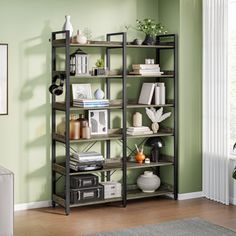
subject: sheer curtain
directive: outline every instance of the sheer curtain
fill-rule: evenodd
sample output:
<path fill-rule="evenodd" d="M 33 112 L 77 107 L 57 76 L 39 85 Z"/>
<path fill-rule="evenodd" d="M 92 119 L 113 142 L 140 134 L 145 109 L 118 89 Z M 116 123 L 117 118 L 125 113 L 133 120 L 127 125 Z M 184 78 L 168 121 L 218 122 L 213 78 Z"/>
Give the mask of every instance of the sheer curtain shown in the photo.
<path fill-rule="evenodd" d="M 228 95 L 228 69 L 227 53 L 228 47 L 227 43 L 228 39 L 228 0 L 204 0 L 203 3 L 203 191 L 205 196 L 209 199 L 217 201 L 228 205 L 229 201 L 228 156 L 228 128 L 229 124 L 228 119 L 228 106 L 229 102 Z"/>

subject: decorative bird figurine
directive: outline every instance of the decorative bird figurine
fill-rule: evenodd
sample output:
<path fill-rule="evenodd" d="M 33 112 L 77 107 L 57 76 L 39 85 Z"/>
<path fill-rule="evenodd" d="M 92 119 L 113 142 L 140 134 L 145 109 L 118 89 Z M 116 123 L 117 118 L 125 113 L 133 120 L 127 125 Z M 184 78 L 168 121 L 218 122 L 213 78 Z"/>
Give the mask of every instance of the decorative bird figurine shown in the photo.
<path fill-rule="evenodd" d="M 167 118 L 171 115 L 171 112 L 166 112 L 168 113 L 163 114 L 163 107 L 159 108 L 161 109 L 156 110 L 156 109 L 152 107 L 150 108 L 146 108 L 146 113 L 148 117 L 149 117 L 152 122 L 152 129 L 154 133 L 158 133 L 156 132 L 159 130 L 159 126 L 158 122 L 159 123 Z"/>

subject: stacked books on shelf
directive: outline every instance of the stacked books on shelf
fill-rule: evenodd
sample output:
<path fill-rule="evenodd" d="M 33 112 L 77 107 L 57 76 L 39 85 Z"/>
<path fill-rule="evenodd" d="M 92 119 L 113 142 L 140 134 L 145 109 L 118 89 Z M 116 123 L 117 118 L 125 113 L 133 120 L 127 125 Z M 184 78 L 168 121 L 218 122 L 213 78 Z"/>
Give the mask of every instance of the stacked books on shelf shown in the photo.
<path fill-rule="evenodd" d="M 105 107 L 109 106 L 109 100 L 107 99 L 73 99 L 73 106 L 82 107 Z"/>
<path fill-rule="evenodd" d="M 160 71 L 160 67 L 159 64 L 133 64 L 132 67 L 132 71 L 130 73 L 131 75 L 135 75 L 150 76 L 159 76 L 163 74 L 164 73 Z"/>
<path fill-rule="evenodd" d="M 129 135 L 133 135 L 131 136 L 136 135 L 145 135 L 154 133 L 150 130 L 150 128 L 146 126 L 141 126 L 139 127 L 128 127 L 127 130 L 127 134 Z"/>
<path fill-rule="evenodd" d="M 103 155 L 97 152 L 81 152 L 79 153 L 73 153 L 71 157 L 70 158 L 70 168 L 73 170 L 77 171 L 81 171 L 86 170 L 84 171 L 90 170 L 102 169 L 104 161 Z"/>
<path fill-rule="evenodd" d="M 161 82 L 159 83 L 143 83 L 142 86 L 138 102 L 140 104 L 145 104 L 150 105 L 152 102 L 156 105 L 164 105 L 165 103 L 165 83 Z"/>

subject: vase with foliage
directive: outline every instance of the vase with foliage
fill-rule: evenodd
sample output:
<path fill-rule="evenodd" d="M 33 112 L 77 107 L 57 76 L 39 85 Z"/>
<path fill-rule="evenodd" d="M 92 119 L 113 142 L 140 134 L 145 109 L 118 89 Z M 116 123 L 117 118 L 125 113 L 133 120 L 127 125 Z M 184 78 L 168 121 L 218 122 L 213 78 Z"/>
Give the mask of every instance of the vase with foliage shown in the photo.
<path fill-rule="evenodd" d="M 156 44 L 156 36 L 162 34 L 166 34 L 167 32 L 167 31 L 161 23 L 157 23 L 152 19 L 147 18 L 143 20 L 136 20 L 136 25 L 137 23 L 136 30 L 145 33 L 145 38 L 142 44 L 145 45 L 152 45 Z"/>

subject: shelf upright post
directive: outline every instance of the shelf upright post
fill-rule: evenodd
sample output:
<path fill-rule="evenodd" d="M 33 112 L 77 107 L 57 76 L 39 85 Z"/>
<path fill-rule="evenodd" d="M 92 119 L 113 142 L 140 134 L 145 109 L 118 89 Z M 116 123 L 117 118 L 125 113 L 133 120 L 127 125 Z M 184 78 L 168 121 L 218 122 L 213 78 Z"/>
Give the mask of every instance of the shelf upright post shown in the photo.
<path fill-rule="evenodd" d="M 178 134 L 179 136 L 178 131 L 178 38 L 176 33 L 174 36 L 173 34 L 174 40 L 174 83 L 174 199 L 177 200 L 178 198 Z"/>
<path fill-rule="evenodd" d="M 65 97 L 66 95 L 66 110 L 65 114 L 66 118 L 65 137 L 65 142 L 66 148 L 65 152 L 66 156 L 66 167 L 65 186 L 65 211 L 66 215 L 69 215 L 70 211 L 70 140 L 69 136 L 70 130 L 70 103 L 70 38 L 69 31 L 65 31 L 65 67 L 66 79 L 65 83 L 66 91 Z"/>
<path fill-rule="evenodd" d="M 126 89 L 127 65 L 126 55 L 127 47 L 127 37 L 126 32 L 123 32 L 122 35 L 122 78 L 123 76 L 122 83 L 122 89 L 123 87 L 122 94 L 122 98 L 123 96 L 122 103 L 122 118 L 123 116 L 122 123 L 122 129 L 123 149 L 123 159 L 122 157 L 123 165 L 123 186 L 122 190 L 123 198 L 122 197 L 123 202 L 123 206 L 125 207 L 127 203 L 127 156 L 127 135 L 126 131 L 127 109 L 127 93 Z"/>
<path fill-rule="evenodd" d="M 52 195 L 51 199 L 53 199 L 53 194 L 57 193 L 56 192 L 56 174 L 53 169 L 53 165 L 56 161 L 56 142 L 53 136 L 56 131 L 56 112 L 54 108 L 53 110 L 53 105 L 56 101 L 55 95 L 53 94 L 50 96 L 52 97 L 51 114 L 51 124 L 52 128 L 51 139 L 51 143 L 52 147 L 51 152 L 52 157 L 51 158 L 51 169 L 52 173 L 51 186 L 51 195 Z M 56 48 L 54 47 L 52 42 L 56 39 L 56 34 L 54 33 L 52 33 L 51 40 L 51 53 L 52 57 L 51 58 L 51 67 L 52 65 L 51 72 L 51 81 L 53 78 L 53 72 L 56 71 Z M 52 206 L 55 207 L 55 201 L 52 200 Z"/>
<path fill-rule="evenodd" d="M 106 48 L 106 66 L 109 71 L 110 69 L 110 48 Z M 106 78 L 106 91 L 107 99 L 111 100 L 110 99 L 110 93 L 111 95 L 110 88 L 110 79 L 108 78 Z M 110 159 L 110 140 L 107 140 L 106 143 L 106 158 Z M 108 129 L 110 129 L 110 109 L 108 109 Z M 107 181 L 110 181 L 110 171 L 108 171 L 106 177 L 107 175 Z M 108 35 L 106 35 L 106 40 L 109 41 L 110 41 L 111 35 L 106 34 Z"/>

